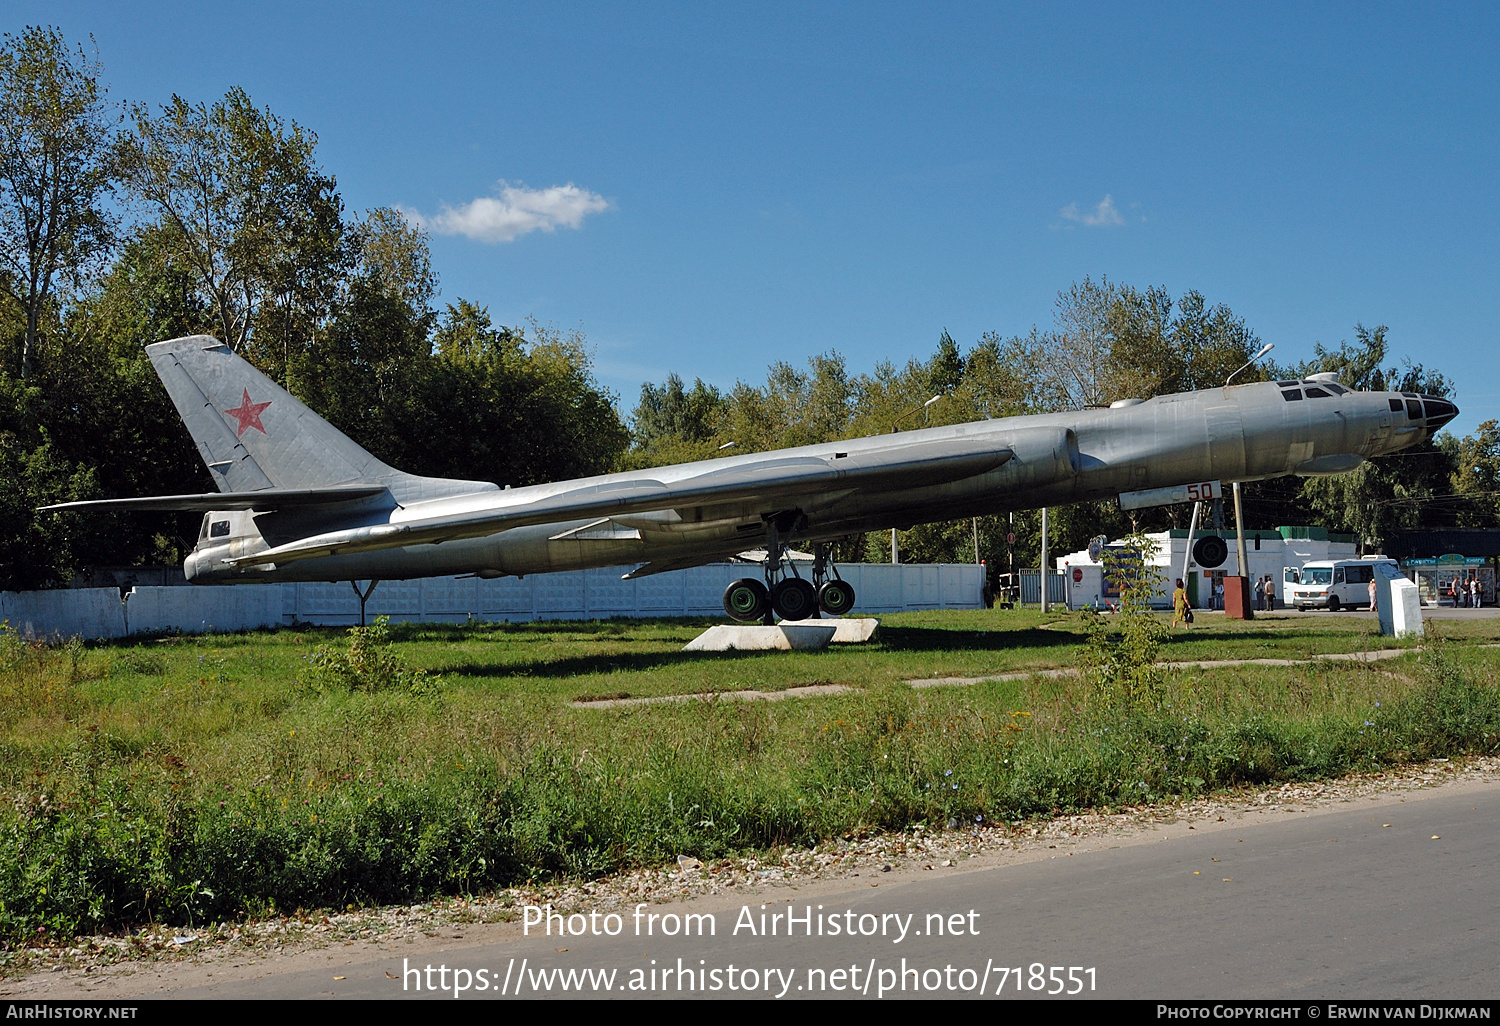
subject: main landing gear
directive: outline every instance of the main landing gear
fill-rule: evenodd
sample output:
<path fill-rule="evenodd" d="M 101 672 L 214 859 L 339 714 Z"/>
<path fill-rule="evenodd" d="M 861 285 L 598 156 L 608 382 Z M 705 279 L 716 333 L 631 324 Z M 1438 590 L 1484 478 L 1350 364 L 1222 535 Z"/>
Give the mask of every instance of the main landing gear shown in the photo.
<path fill-rule="evenodd" d="M 816 547 L 811 582 L 799 576 L 794 565 L 785 555 L 786 547 L 775 524 L 771 522 L 768 526 L 768 541 L 764 583 L 753 578 L 744 578 L 734 581 L 726 588 L 723 599 L 724 608 L 731 618 L 744 622 L 761 621 L 770 626 L 776 617 L 785 620 L 801 620 L 816 617 L 820 610 L 834 616 L 842 616 L 854 608 L 855 590 L 839 577 L 829 555 L 830 543 L 819 543 Z"/>

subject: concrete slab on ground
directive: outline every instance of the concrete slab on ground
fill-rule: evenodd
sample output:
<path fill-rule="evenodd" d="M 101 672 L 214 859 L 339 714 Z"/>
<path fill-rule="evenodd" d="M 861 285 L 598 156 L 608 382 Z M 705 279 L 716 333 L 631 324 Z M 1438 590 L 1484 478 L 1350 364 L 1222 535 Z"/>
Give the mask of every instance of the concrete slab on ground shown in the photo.
<path fill-rule="evenodd" d="M 821 626 L 836 625 L 835 633 L 830 642 L 834 644 L 852 644 L 867 642 L 873 635 L 880 622 L 878 618 L 866 617 L 864 618 L 832 618 L 797 621 L 783 621 L 781 626 Z"/>
<path fill-rule="evenodd" d="M 837 630 L 833 623 L 820 621 L 804 621 L 771 626 L 738 624 L 734 625 L 721 624 L 710 628 L 684 646 L 683 651 L 804 651 L 825 649 L 832 640 Z"/>

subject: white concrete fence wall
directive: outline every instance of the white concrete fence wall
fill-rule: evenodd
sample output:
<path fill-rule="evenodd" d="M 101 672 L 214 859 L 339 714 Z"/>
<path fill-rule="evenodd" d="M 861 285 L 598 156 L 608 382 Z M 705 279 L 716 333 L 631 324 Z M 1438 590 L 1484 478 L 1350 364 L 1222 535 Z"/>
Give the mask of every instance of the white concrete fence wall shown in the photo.
<path fill-rule="evenodd" d="M 723 615 L 722 592 L 733 579 L 760 576 L 758 567 L 745 564 L 714 564 L 627 581 L 620 578 L 631 566 L 528 576 L 524 579 L 435 578 L 381 583 L 366 604 L 367 617 L 388 616 L 394 621 L 461 622 L 469 620 L 510 621 Z M 359 621 L 359 602 L 348 582 L 217 586 L 135 587 L 121 600 L 117 589 L 65 589 L 37 592 L 0 592 L 0 618 L 26 636 L 112 638 L 136 633 L 229 631 L 301 623 L 347 626 Z M 840 564 L 839 573 L 856 589 L 856 612 L 877 613 L 930 609 L 981 609 L 985 568 L 967 564 Z"/>
<path fill-rule="evenodd" d="M 92 588 L 25 592 L 0 592 L 0 618 L 23 636 L 48 638 L 56 636 L 67 637 L 77 636 L 89 639 L 121 637 L 127 633 L 124 607 L 117 588 Z"/>

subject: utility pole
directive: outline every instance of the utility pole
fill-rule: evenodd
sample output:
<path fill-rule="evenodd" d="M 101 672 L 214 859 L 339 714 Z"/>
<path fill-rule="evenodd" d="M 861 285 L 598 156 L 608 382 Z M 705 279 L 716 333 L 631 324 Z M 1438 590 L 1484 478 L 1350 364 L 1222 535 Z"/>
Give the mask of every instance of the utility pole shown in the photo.
<path fill-rule="evenodd" d="M 1049 553 L 1048 534 L 1049 517 L 1047 508 L 1043 507 L 1041 511 L 1041 547 L 1040 551 L 1041 609 L 1043 613 L 1050 612 L 1048 560 Z"/>

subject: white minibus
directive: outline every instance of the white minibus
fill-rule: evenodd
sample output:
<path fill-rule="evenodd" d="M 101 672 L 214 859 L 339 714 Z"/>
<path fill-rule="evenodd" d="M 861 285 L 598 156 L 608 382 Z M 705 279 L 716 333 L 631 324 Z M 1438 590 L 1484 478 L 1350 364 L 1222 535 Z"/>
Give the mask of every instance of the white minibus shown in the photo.
<path fill-rule="evenodd" d="M 1396 563 L 1393 559 L 1382 556 L 1348 560 L 1321 560 L 1309 562 L 1299 569 L 1287 568 L 1284 572 L 1283 599 L 1300 611 L 1315 607 L 1336 611 L 1342 608 L 1369 607 L 1369 584 L 1374 578 L 1374 566 L 1379 563 Z"/>

